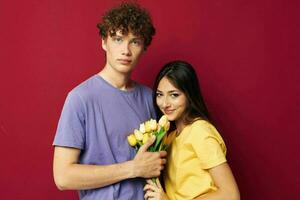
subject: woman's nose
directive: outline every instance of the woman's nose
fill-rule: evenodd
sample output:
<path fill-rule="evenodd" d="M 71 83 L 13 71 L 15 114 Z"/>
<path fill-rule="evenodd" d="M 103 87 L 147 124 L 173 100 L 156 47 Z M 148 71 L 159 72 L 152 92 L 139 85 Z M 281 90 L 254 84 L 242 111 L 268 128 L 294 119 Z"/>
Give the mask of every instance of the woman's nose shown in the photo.
<path fill-rule="evenodd" d="M 168 98 L 164 98 L 163 103 L 163 107 L 165 108 L 170 106 L 170 102 L 169 102 Z"/>

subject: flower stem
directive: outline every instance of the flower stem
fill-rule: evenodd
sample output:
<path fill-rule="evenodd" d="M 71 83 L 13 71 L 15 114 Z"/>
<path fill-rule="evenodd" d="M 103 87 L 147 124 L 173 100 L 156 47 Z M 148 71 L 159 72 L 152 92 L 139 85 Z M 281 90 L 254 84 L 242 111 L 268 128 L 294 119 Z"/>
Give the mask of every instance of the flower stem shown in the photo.
<path fill-rule="evenodd" d="M 150 179 L 153 180 L 151 181 L 157 185 L 156 180 L 157 178 L 154 177 Z"/>

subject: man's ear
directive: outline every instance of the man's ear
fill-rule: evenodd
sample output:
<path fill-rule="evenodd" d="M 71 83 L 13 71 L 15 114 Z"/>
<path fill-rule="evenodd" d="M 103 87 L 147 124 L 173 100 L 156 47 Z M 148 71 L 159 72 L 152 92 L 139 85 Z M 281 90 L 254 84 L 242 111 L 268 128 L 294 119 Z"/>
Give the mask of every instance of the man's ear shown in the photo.
<path fill-rule="evenodd" d="M 107 50 L 106 41 L 106 39 L 102 39 L 102 48 L 105 52 Z"/>

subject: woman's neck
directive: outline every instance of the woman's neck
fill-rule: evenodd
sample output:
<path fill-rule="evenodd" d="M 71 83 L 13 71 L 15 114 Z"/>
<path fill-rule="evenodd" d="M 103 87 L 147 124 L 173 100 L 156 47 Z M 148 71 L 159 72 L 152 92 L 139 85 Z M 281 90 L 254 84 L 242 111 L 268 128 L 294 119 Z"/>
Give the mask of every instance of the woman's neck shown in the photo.
<path fill-rule="evenodd" d="M 175 120 L 176 129 L 176 133 L 179 135 L 183 129 L 184 129 L 185 125 L 183 121 L 184 120 L 177 120 L 176 122 Z"/>

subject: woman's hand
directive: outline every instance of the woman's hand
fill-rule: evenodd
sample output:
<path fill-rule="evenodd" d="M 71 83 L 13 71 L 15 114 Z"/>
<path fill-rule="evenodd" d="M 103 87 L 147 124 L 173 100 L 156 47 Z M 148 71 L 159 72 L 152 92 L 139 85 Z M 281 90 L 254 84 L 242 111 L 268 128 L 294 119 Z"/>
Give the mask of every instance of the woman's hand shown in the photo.
<path fill-rule="evenodd" d="M 146 180 L 147 183 L 144 188 L 144 192 L 145 190 L 146 192 L 144 196 L 145 200 L 168 200 L 168 199 L 164 191 L 158 178 L 156 180 L 156 184 L 150 179 Z"/>

